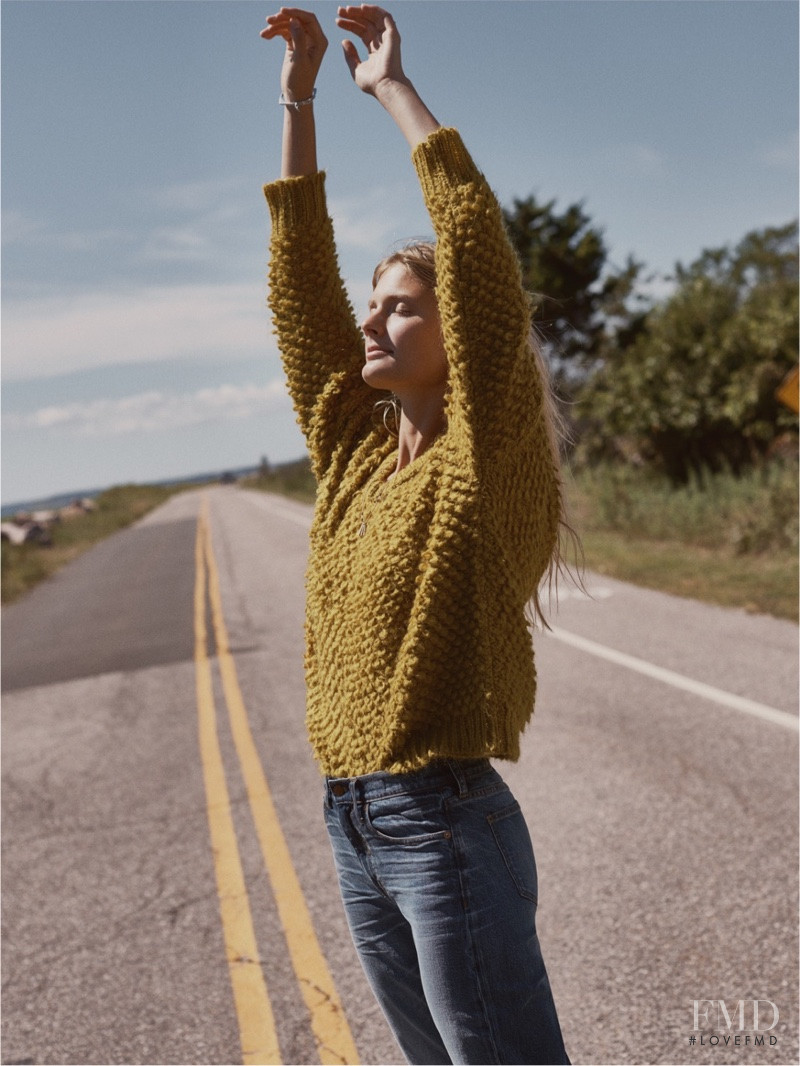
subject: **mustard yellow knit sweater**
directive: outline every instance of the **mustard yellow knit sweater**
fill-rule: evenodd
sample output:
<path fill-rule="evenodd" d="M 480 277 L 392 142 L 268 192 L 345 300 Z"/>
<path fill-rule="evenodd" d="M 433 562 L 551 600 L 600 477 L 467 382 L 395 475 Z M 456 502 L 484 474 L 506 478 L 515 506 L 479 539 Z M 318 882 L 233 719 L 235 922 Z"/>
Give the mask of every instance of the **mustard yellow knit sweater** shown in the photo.
<path fill-rule="evenodd" d="M 533 710 L 536 678 L 525 609 L 548 564 L 557 534 L 559 511 L 558 478 L 541 417 L 542 383 L 528 344 L 529 310 L 516 257 L 505 234 L 499 204 L 454 129 L 439 129 L 412 153 L 436 236 L 437 294 L 449 367 L 445 429 L 427 451 L 386 483 L 395 465 L 397 443 L 373 412 L 380 395 L 363 383 L 364 343 L 339 274 L 322 173 L 278 181 L 264 187 L 272 216 L 270 303 L 294 405 L 308 444 L 318 486 L 307 575 L 306 639 L 307 725 L 322 772 L 338 777 L 416 768 L 436 758 L 519 757 L 519 737 Z"/>

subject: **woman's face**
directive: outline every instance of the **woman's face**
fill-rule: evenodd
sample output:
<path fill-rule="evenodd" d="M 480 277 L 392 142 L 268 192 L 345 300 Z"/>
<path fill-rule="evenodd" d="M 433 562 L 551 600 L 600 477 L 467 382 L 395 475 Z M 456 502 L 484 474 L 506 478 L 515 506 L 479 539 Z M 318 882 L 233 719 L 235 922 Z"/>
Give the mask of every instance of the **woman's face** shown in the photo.
<path fill-rule="evenodd" d="M 365 339 L 366 361 L 362 371 L 363 380 L 373 388 L 389 390 L 402 397 L 404 393 L 435 389 L 442 392 L 447 379 L 447 364 L 437 303 L 434 294 L 401 263 L 394 263 L 383 272 L 372 292 L 367 313 L 361 324 Z"/>

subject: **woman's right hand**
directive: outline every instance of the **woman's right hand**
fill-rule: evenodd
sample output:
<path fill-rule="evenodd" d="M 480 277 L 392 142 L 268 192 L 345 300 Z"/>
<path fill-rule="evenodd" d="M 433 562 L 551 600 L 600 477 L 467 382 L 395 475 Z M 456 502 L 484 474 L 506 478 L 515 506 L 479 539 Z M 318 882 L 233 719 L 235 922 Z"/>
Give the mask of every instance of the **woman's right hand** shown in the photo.
<path fill-rule="evenodd" d="M 286 50 L 281 75 L 281 89 L 287 101 L 307 100 L 313 93 L 316 79 L 328 43 L 315 14 L 298 8 L 283 7 L 275 14 L 267 17 L 268 27 L 259 34 L 266 40 L 281 36 L 286 42 Z"/>
<path fill-rule="evenodd" d="M 375 5 L 362 4 L 339 7 L 336 22 L 339 27 L 359 37 L 366 49 L 366 57 L 363 61 L 351 41 L 343 41 L 344 55 L 354 81 L 363 92 L 378 97 L 382 87 L 407 82 L 402 66 L 400 48 L 400 36 L 395 23 L 388 11 Z"/>

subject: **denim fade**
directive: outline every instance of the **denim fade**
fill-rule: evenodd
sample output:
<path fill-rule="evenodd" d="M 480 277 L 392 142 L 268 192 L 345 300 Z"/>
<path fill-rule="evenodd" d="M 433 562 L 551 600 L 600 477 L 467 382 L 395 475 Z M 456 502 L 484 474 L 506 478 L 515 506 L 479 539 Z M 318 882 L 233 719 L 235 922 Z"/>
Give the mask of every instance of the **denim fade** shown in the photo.
<path fill-rule="evenodd" d="M 533 850 L 524 817 L 508 787 L 487 759 L 437 761 L 416 772 L 375 773 L 355 778 L 326 778 L 324 808 L 348 923 L 366 976 L 409 1063 L 424 1066 L 443 1064 L 569 1064 L 535 926 L 538 885 Z"/>

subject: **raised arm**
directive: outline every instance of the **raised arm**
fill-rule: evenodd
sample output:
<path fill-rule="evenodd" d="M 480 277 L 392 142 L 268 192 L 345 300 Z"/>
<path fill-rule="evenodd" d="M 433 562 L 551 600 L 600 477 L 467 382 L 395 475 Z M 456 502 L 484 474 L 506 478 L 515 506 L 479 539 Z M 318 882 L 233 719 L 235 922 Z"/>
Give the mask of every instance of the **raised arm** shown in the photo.
<path fill-rule="evenodd" d="M 375 5 L 363 4 L 358 6 L 341 6 L 338 10 L 337 25 L 360 38 L 367 51 L 366 58 L 362 60 L 352 42 L 348 40 L 343 42 L 344 55 L 354 81 L 362 91 L 375 97 L 392 117 L 406 138 L 412 150 L 430 134 L 441 126 L 423 102 L 403 70 L 401 58 L 401 40 L 395 23 L 390 13 Z"/>
<path fill-rule="evenodd" d="M 308 442 L 315 473 L 320 478 L 333 463 L 338 452 L 346 452 L 358 431 L 358 422 L 369 418 L 368 388 L 360 377 L 364 358 L 362 339 L 338 267 L 332 224 L 326 205 L 324 173 L 317 169 L 313 105 L 309 102 L 327 43 L 314 14 L 297 8 L 284 8 L 267 19 L 268 26 L 260 35 L 266 39 L 281 38 L 287 43 L 281 73 L 282 101 L 286 101 L 283 132 L 282 177 L 263 187 L 272 217 L 269 278 L 269 300 L 288 385 L 299 421 Z"/>
<path fill-rule="evenodd" d="M 529 421 L 541 404 L 543 381 L 535 362 L 530 342 L 530 307 L 523 287 L 518 259 L 508 239 L 497 199 L 455 130 L 443 128 L 423 102 L 403 70 L 400 51 L 400 37 L 391 14 L 376 5 L 339 7 L 338 26 L 358 37 L 368 52 L 364 60 L 350 41 L 343 44 L 345 58 L 356 86 L 378 99 L 408 140 L 437 240 L 436 255 L 437 296 L 449 366 L 451 393 L 448 418 L 468 420 L 483 442 L 485 455 L 492 455 L 492 446 L 504 436 L 508 422 L 519 425 Z"/>
<path fill-rule="evenodd" d="M 259 35 L 268 40 L 280 36 L 287 42 L 281 75 L 281 101 L 284 105 L 281 178 L 311 175 L 317 171 L 316 136 L 313 103 L 316 78 L 328 43 L 314 14 L 297 8 L 283 7 L 278 13 L 267 17 L 268 27 Z"/>

